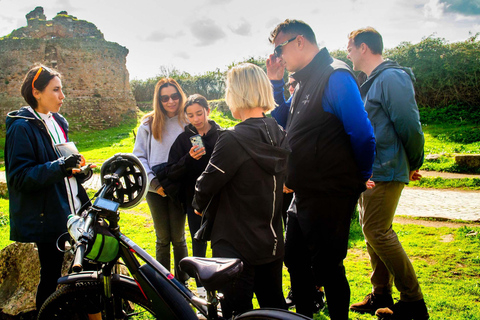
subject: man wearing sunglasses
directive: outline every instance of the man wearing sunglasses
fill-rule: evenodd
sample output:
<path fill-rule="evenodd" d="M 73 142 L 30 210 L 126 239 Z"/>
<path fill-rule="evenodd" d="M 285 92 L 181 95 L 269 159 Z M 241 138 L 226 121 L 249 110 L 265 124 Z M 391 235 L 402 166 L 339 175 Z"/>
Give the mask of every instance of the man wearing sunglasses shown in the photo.
<path fill-rule="evenodd" d="M 285 254 L 285 263 L 290 273 L 292 290 L 294 294 L 297 312 L 311 317 L 316 283 L 324 285 L 331 320 L 348 319 L 350 292 L 343 261 L 346 256 L 350 223 L 360 193 L 370 186 L 375 146 L 375 140 L 372 127 L 365 111 L 355 79 L 349 67 L 344 63 L 332 58 L 326 49 L 318 47 L 313 30 L 303 21 L 286 19 L 272 31 L 270 40 L 275 46 L 274 57 L 270 57 L 270 67 L 286 68 L 298 83 L 291 104 L 286 128 L 288 141 L 292 151 L 289 159 L 286 186 L 296 192 L 288 214 Z"/>

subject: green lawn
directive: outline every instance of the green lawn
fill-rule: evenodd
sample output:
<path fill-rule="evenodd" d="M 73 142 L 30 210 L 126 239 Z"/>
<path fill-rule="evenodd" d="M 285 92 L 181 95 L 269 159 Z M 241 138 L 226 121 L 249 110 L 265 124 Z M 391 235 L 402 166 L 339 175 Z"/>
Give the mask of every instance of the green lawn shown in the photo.
<path fill-rule="evenodd" d="M 406 251 L 413 263 L 427 303 L 432 320 L 449 319 L 455 320 L 474 319 L 480 319 L 480 235 L 480 227 L 476 226 L 458 228 L 436 227 L 426 227 L 414 224 L 398 224 L 394 223 L 394 227 Z M 365 295 L 370 292 L 369 276 L 371 271 L 368 256 L 358 222 L 354 220 L 352 224 L 348 256 L 345 262 L 348 277 L 351 289 L 351 302 L 362 300 Z M 155 248 L 155 237 L 152 220 L 146 203 L 142 203 L 136 207 L 128 210 L 122 210 L 120 224 L 122 232 L 154 256 Z M 8 200 L 0 199 L 0 247 L 2 248 L 9 244 L 8 205 Z M 288 272 L 284 268 L 284 295 L 289 292 L 289 279 Z M 373 316 L 350 313 L 350 319 L 377 319 Z M 328 319 L 328 308 L 316 315 L 314 319 Z M 191 251 L 190 234 L 187 227 L 187 239 L 190 255 Z M 394 298 L 399 298 L 398 292 L 394 290 Z M 194 288 L 194 281 L 190 280 L 189 285 Z"/>
<path fill-rule="evenodd" d="M 480 227 L 442 228 L 425 227 L 412 224 L 405 225 L 393 224 L 395 229 L 415 267 L 432 319 L 480 319 L 480 245 Z M 134 144 L 134 135 L 142 113 L 135 119 L 127 120 L 119 127 L 93 132 L 72 132 L 69 138 L 77 143 L 77 147 L 88 161 L 99 165 L 117 152 L 131 152 Z M 370 268 L 368 256 L 359 225 L 356 221 L 352 224 L 349 254 L 346 260 L 346 267 L 352 293 L 351 302 L 360 301 L 370 290 L 369 278 Z M 425 164 L 423 169 L 459 172 L 452 162 L 452 155 L 457 152 L 472 153 L 479 153 L 480 142 L 466 143 L 451 142 L 448 138 L 448 132 L 452 127 L 436 125 L 424 126 L 426 141 L 426 153 L 445 153 L 445 160 Z M 155 239 L 152 222 L 147 205 L 144 202 L 135 208 L 122 211 L 120 224 L 124 233 L 154 256 Z M 479 179 L 436 180 L 432 178 L 422 180 L 418 185 L 425 187 L 440 187 L 478 189 L 480 185 Z M 0 197 L 0 249 L 9 244 L 8 200 Z M 223 127 L 232 126 L 237 122 L 213 110 L 211 117 Z M 377 319 L 373 316 L 350 313 L 351 319 Z M 288 272 L 284 269 L 284 295 L 288 293 L 289 279 Z M 315 316 L 315 319 L 329 319 L 327 310 Z M 3 160 L 3 151 L 4 137 L 0 137 L 0 160 Z M 188 246 L 191 251 L 190 236 L 187 232 Z M 393 296 L 398 299 L 398 291 Z M 193 280 L 189 283 L 194 286 Z"/>

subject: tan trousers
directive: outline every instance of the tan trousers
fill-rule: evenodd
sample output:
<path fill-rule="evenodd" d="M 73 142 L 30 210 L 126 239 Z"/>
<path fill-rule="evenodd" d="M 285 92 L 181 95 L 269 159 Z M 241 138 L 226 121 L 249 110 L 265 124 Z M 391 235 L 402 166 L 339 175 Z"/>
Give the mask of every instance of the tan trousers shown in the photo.
<path fill-rule="evenodd" d="M 399 240 L 395 232 L 392 228 L 392 224 L 394 216 L 400 196 L 405 184 L 401 182 L 392 181 L 390 182 L 376 182 L 376 186 L 372 189 L 364 191 L 359 199 L 360 213 L 359 219 L 365 238 L 373 272 L 371 278 L 374 294 L 392 294 L 392 284 L 394 283 L 400 294 L 400 300 L 407 302 L 417 301 L 423 298 L 422 294 L 414 269 Z"/>

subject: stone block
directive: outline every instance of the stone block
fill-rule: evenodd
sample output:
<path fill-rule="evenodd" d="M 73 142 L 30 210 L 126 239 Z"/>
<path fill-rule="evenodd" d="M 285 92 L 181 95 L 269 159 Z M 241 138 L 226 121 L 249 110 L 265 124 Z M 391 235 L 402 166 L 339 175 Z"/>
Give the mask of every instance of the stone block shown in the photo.
<path fill-rule="evenodd" d="M 480 168 L 480 154 L 463 154 L 461 155 L 456 155 L 455 157 L 455 161 L 457 165 L 466 167 L 471 168 Z"/>
<path fill-rule="evenodd" d="M 9 245 L 0 251 L 0 319 L 19 316 L 30 313 L 35 310 L 35 298 L 39 277 L 40 268 L 37 250 L 35 244 L 31 243 L 18 243 L 16 242 Z M 69 252 L 65 257 L 62 274 L 67 274 L 69 266 L 74 256 Z"/>

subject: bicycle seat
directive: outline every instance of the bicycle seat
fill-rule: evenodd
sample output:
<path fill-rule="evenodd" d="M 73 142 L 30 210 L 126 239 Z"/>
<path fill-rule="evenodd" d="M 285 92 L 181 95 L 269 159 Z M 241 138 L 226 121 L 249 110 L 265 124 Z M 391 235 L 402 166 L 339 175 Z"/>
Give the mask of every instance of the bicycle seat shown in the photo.
<path fill-rule="evenodd" d="M 179 264 L 181 270 L 193 277 L 198 278 L 207 291 L 216 291 L 220 289 L 229 281 L 238 275 L 243 269 L 243 263 L 240 259 L 228 258 L 213 258 L 191 257 L 186 257 L 181 260 Z"/>

